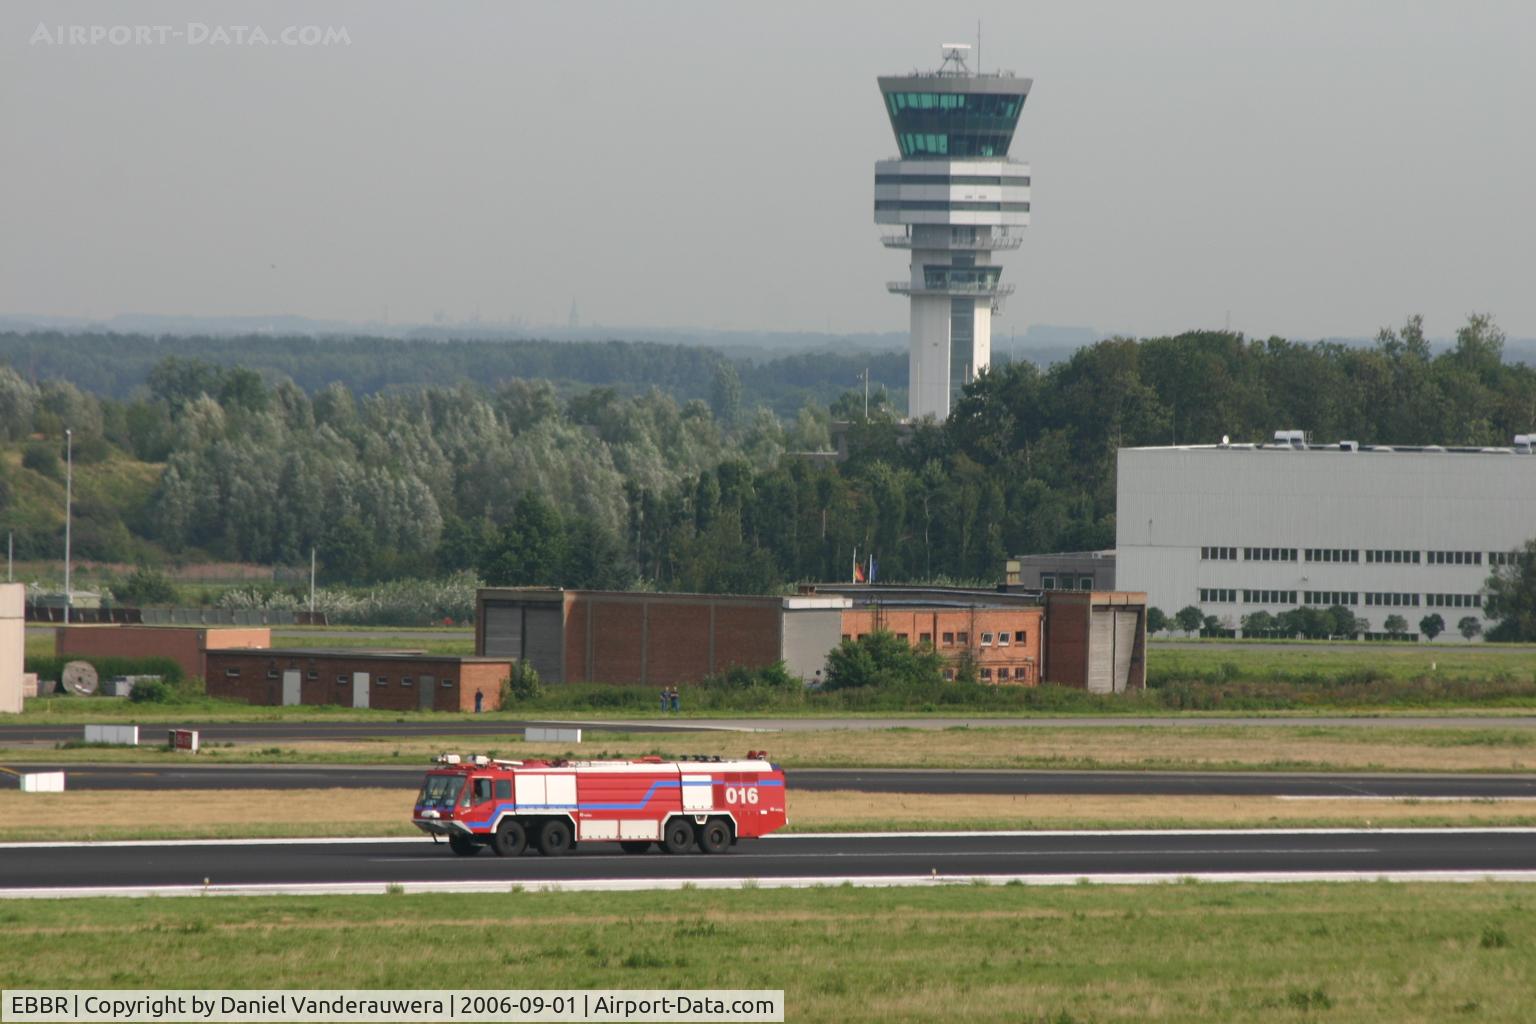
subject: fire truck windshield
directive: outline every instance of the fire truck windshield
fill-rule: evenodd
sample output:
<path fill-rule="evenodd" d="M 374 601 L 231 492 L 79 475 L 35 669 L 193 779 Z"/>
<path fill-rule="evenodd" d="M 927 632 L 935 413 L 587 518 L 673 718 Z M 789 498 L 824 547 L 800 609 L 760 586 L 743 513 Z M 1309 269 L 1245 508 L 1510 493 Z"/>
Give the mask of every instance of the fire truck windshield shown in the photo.
<path fill-rule="evenodd" d="M 417 802 L 421 807 L 449 809 L 453 807 L 465 783 L 464 775 L 437 775 L 429 774 L 426 778 Z"/>

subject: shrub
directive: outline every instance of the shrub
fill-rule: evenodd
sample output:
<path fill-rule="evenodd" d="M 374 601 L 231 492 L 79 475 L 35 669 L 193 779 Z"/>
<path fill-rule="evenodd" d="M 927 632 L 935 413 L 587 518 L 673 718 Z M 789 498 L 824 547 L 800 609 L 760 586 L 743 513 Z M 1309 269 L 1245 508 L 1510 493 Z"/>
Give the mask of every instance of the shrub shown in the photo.
<path fill-rule="evenodd" d="M 61 677 L 64 664 L 75 661 L 86 661 L 94 666 L 100 679 L 131 675 L 159 675 L 166 683 L 178 687 L 186 681 L 181 665 L 169 657 L 157 656 L 137 658 L 102 656 L 30 656 L 25 658 L 25 671 L 37 673 L 40 680 L 57 680 Z"/>
<path fill-rule="evenodd" d="M 828 691 L 872 686 L 882 688 L 941 683 L 942 657 L 929 647 L 914 648 L 888 631 L 880 630 L 853 639 L 843 640 L 828 656 L 824 689 Z"/>
<path fill-rule="evenodd" d="M 111 587 L 117 601 L 128 606 L 173 605 L 177 600 L 177 590 L 166 576 L 142 564 L 125 580 Z"/>
<path fill-rule="evenodd" d="M 129 698 L 132 703 L 172 703 L 176 696 L 171 687 L 163 681 L 147 680 L 136 683 L 130 692 Z"/>
<path fill-rule="evenodd" d="M 536 701 L 544 695 L 544 688 L 537 672 L 526 660 L 519 660 L 514 663 L 511 675 L 503 682 L 502 697 L 503 708 L 514 702 Z"/>
<path fill-rule="evenodd" d="M 22 467 L 53 479 L 62 479 L 63 473 L 59 456 L 55 446 L 49 443 L 34 443 L 26 446 L 22 458 Z"/>

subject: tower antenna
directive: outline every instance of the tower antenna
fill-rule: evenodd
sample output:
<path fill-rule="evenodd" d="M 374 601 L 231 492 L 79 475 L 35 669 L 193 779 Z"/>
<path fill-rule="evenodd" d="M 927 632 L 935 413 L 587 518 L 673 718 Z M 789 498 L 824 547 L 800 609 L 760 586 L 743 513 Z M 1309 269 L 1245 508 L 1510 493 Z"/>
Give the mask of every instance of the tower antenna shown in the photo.
<path fill-rule="evenodd" d="M 983 72 L 981 43 L 982 35 L 982 21 L 978 17 L 976 56 L 976 73 L 979 77 Z"/>

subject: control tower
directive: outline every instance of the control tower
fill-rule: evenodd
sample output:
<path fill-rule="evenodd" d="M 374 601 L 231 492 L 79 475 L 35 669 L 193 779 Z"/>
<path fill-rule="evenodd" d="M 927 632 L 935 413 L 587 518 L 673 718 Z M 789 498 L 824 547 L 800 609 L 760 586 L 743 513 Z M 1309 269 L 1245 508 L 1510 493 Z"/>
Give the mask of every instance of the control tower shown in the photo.
<path fill-rule="evenodd" d="M 886 247 L 911 250 L 910 277 L 887 285 L 890 291 L 910 298 L 909 416 L 946 418 L 963 385 L 990 364 L 992 317 L 1014 286 L 1002 284 L 993 253 L 1019 247 L 1021 229 L 1030 222 L 1030 165 L 1007 159 L 1012 136 L 1032 82 L 1005 72 L 982 74 L 969 69 L 970 45 L 945 43 L 939 70 L 877 79 L 901 156 L 875 163 L 874 222 L 901 229 L 882 238 Z"/>

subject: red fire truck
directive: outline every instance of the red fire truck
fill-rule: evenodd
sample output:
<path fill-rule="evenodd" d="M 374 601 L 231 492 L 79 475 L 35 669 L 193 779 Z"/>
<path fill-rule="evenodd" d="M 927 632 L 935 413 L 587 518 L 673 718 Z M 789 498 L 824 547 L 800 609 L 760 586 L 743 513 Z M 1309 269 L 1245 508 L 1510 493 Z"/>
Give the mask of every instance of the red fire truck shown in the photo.
<path fill-rule="evenodd" d="M 625 852 L 643 853 L 656 843 L 667 853 L 724 853 L 739 839 L 763 836 L 786 825 L 784 775 L 760 750 L 737 761 L 705 756 L 672 761 L 652 756 L 629 761 L 497 760 L 477 755 L 442 755 L 427 773 L 414 808 L 413 821 L 424 833 L 447 837 L 451 850 L 458 855 L 474 855 L 487 845 L 499 856 L 517 856 L 531 846 L 546 855 L 563 855 L 581 842 L 617 842 Z"/>

